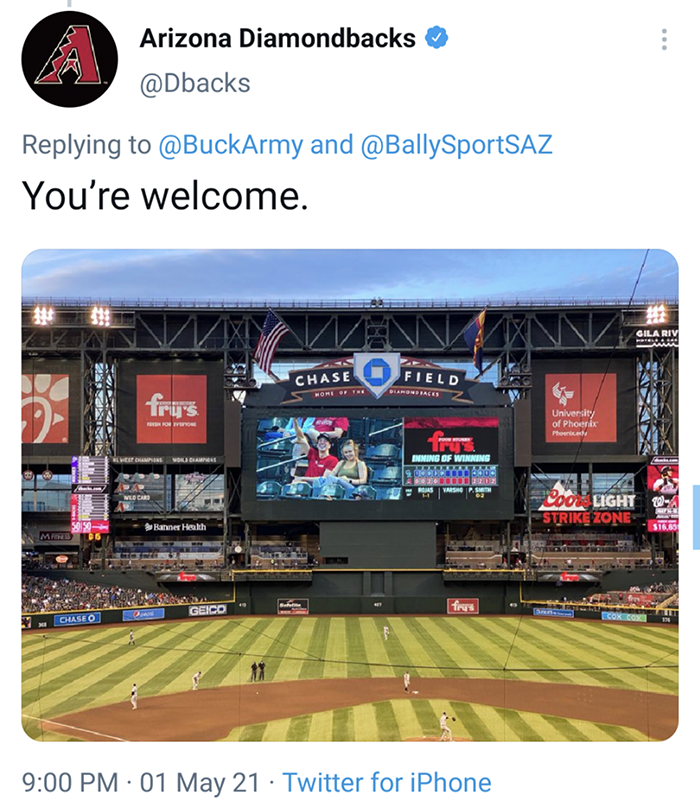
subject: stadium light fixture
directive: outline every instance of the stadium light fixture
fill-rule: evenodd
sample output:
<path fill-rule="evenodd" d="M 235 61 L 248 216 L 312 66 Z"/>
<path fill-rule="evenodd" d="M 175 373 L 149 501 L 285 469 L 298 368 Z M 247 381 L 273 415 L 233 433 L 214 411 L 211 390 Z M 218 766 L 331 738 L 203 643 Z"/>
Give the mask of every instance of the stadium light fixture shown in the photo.
<path fill-rule="evenodd" d="M 661 304 L 651 305 L 647 307 L 646 318 L 646 324 L 650 325 L 655 324 L 662 324 L 667 322 L 667 314 L 665 306 L 662 302 Z"/>
<path fill-rule="evenodd" d="M 110 308 L 99 306 L 95 306 L 91 309 L 90 316 L 90 323 L 95 326 L 100 327 L 110 327 L 112 321 Z"/>
<path fill-rule="evenodd" d="M 55 317 L 54 309 L 48 306 L 37 305 L 33 312 L 33 323 L 37 326 L 48 326 L 53 324 Z"/>

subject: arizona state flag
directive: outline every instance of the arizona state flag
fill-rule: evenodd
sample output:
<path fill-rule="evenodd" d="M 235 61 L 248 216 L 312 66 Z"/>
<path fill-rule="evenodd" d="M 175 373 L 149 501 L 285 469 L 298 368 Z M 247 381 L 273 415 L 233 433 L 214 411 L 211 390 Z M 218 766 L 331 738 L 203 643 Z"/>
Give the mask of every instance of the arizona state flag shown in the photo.
<path fill-rule="evenodd" d="M 480 375 L 482 372 L 482 351 L 484 340 L 484 329 L 486 313 L 485 309 L 473 319 L 466 328 L 463 333 L 464 339 L 467 346 L 473 355 L 473 363 Z"/>

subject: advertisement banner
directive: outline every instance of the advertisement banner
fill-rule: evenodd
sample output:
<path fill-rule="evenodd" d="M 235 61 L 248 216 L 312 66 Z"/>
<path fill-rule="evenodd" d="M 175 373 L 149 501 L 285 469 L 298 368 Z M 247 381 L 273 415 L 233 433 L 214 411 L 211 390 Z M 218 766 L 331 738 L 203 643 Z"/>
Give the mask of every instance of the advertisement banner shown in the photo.
<path fill-rule="evenodd" d="M 118 447 L 117 456 L 139 462 L 141 458 L 163 458 L 169 460 L 175 454 L 181 457 L 202 458 L 208 461 L 222 456 L 224 439 L 223 363 L 219 361 L 188 360 L 178 361 L 137 361 L 124 364 L 121 368 L 117 426 Z"/>
<path fill-rule="evenodd" d="M 447 598 L 447 615 L 479 615 L 479 598 Z"/>
<path fill-rule="evenodd" d="M 615 374 L 587 373 L 558 373 L 545 375 L 545 393 L 546 401 L 545 424 L 545 442 L 550 443 L 614 443 L 617 439 L 617 378 Z"/>
<path fill-rule="evenodd" d="M 650 606 L 654 604 L 655 598 L 653 594 L 647 593 L 635 593 L 627 592 L 625 599 L 628 603 L 641 606 Z"/>
<path fill-rule="evenodd" d="M 125 622 L 138 621 L 157 620 L 164 619 L 165 613 L 165 608 L 159 608 L 133 609 L 122 611 L 122 620 Z"/>
<path fill-rule="evenodd" d="M 70 386 L 68 374 L 35 373 L 22 374 L 21 385 L 22 398 L 21 403 L 22 416 L 21 429 L 21 437 L 22 443 L 67 445 L 69 437 L 69 394 Z"/>
<path fill-rule="evenodd" d="M 471 391 L 475 383 L 467 379 L 464 370 L 438 366 L 425 360 L 404 356 L 397 353 L 360 353 L 304 369 L 289 371 L 289 379 L 278 382 L 285 395 L 283 404 L 315 403 L 319 400 L 340 399 L 346 404 L 359 401 L 364 405 L 371 406 L 375 403 L 384 403 L 391 397 L 392 403 L 431 404 L 472 404 Z"/>
<path fill-rule="evenodd" d="M 101 623 L 101 612 L 80 612 L 82 613 L 56 614 L 53 617 L 54 627 L 93 624 L 97 624 Z"/>
<path fill-rule="evenodd" d="M 472 499 L 477 502 L 487 497 L 497 498 L 499 479 L 498 454 L 498 418 L 480 417 L 462 418 L 458 417 L 426 418 L 416 417 L 405 419 L 403 481 L 408 496 L 415 494 L 424 499 Z"/>
<path fill-rule="evenodd" d="M 677 532 L 679 528 L 679 468 L 677 456 L 655 456 L 652 460 L 647 470 L 648 519 L 647 528 L 648 532 Z"/>
<path fill-rule="evenodd" d="M 533 363 L 532 418 L 532 455 L 559 456 L 577 454 L 579 458 L 598 455 L 635 455 L 636 451 L 634 430 L 635 418 L 635 377 L 632 363 L 625 360 L 572 359 L 565 362 L 560 360 L 544 360 Z"/>
<path fill-rule="evenodd" d="M 137 444 L 157 444 L 161 443 L 184 444 L 205 444 L 207 440 L 207 420 L 206 416 L 207 394 L 207 379 L 205 375 L 137 375 L 136 382 L 137 408 L 136 412 Z"/>
<path fill-rule="evenodd" d="M 277 599 L 277 615 L 309 615 L 309 599 L 305 598 L 298 599 Z"/>
<path fill-rule="evenodd" d="M 74 542 L 73 534 L 69 532 L 57 531 L 39 531 L 38 536 L 38 543 L 69 543 Z"/>
<path fill-rule="evenodd" d="M 536 608 L 532 610 L 534 616 L 552 617 L 557 617 L 574 618 L 574 609 L 548 608 Z"/>
<path fill-rule="evenodd" d="M 608 612 L 602 612 L 601 617 L 603 621 L 620 622 L 632 622 L 647 623 L 647 615 L 640 613 Z"/>
<path fill-rule="evenodd" d="M 175 535 L 178 537 L 183 537 L 194 534 L 198 537 L 203 536 L 220 536 L 222 531 L 222 526 L 219 524 L 213 524 L 201 521 L 183 520 L 171 519 L 163 522 L 151 520 L 139 522 L 140 527 L 133 530 L 131 535 L 135 537 L 137 536 L 146 535 L 152 538 L 155 535 Z"/>
<path fill-rule="evenodd" d="M 219 616 L 227 614 L 227 604 L 197 604 L 188 606 L 188 617 L 196 617 Z"/>
<path fill-rule="evenodd" d="M 54 456 L 66 456 L 79 451 L 81 407 L 80 363 L 70 360 L 32 358 L 23 360 L 21 380 L 21 432 L 22 454 L 24 458 Z"/>

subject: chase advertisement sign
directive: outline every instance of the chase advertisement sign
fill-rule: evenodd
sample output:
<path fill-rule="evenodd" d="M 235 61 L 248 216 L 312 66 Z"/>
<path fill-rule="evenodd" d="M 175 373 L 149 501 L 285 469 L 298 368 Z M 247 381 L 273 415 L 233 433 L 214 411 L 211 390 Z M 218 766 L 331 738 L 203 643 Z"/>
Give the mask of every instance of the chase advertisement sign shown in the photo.
<path fill-rule="evenodd" d="M 54 627 L 70 626 L 75 625 L 100 624 L 101 620 L 101 612 L 84 612 L 82 613 L 60 614 L 54 615 Z"/>
<path fill-rule="evenodd" d="M 381 354 L 367 353 L 358 353 L 353 355 L 353 365 L 354 377 L 378 400 L 399 378 L 401 374 L 401 356 L 397 353 L 385 353 Z"/>
<path fill-rule="evenodd" d="M 347 404 L 364 405 L 374 402 L 405 404 L 474 404 L 471 389 L 479 384 L 467 379 L 464 370 L 453 368 L 445 368 L 427 361 L 404 356 L 398 353 L 357 353 L 352 356 L 327 362 L 310 368 L 291 370 L 288 379 L 277 383 L 285 392 L 284 404 L 315 403 L 322 401 L 342 401 Z"/>

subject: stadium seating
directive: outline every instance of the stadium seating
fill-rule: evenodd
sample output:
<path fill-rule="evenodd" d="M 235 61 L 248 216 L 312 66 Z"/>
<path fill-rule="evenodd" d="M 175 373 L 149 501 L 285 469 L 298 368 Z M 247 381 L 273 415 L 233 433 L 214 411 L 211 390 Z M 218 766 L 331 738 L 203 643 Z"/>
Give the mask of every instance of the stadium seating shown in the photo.
<path fill-rule="evenodd" d="M 379 464 L 392 465 L 398 463 L 400 459 L 400 450 L 398 446 L 387 443 L 383 443 L 376 446 L 370 446 L 367 451 L 365 456 L 365 460 L 375 465 Z"/>
<path fill-rule="evenodd" d="M 268 480 L 258 484 L 256 492 L 259 499 L 278 499 L 282 490 L 282 486 L 279 482 L 272 480 Z"/>
<path fill-rule="evenodd" d="M 402 488 L 399 486 L 392 486 L 392 487 L 380 489 L 377 489 L 376 494 L 377 494 L 376 498 L 382 500 L 400 500 L 402 497 Z"/>
<path fill-rule="evenodd" d="M 346 490 L 339 484 L 325 484 L 319 491 L 316 499 L 328 499 L 341 500 L 346 498 Z"/>
<path fill-rule="evenodd" d="M 312 485 L 305 481 L 301 481 L 285 485 L 282 491 L 282 497 L 289 499 L 309 499 L 312 495 Z"/>
<path fill-rule="evenodd" d="M 377 487 L 394 487 L 401 484 L 402 478 L 402 469 L 398 466 L 389 466 L 384 468 L 375 469 L 372 482 Z"/>

